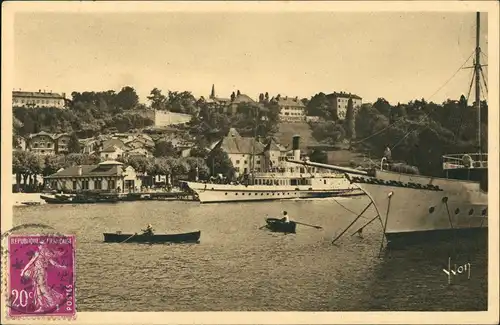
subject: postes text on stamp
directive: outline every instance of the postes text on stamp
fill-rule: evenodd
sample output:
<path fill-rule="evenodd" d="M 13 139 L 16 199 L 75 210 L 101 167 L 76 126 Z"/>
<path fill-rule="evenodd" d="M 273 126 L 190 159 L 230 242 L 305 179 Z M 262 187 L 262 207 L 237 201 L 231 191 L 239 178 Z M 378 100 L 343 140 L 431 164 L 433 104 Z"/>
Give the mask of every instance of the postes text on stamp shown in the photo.
<path fill-rule="evenodd" d="M 76 314 L 75 297 L 75 236 L 53 235 L 9 235 L 8 240 L 8 290 L 9 298 L 7 303 L 9 317 L 13 318 L 38 316 L 46 316 L 70 318 L 74 318 Z"/>

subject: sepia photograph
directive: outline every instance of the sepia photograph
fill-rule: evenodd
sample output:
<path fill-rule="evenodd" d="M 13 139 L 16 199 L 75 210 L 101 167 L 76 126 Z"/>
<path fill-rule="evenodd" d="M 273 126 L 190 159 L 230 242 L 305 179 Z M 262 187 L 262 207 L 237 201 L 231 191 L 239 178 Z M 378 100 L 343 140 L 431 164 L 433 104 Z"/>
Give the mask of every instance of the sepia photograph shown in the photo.
<path fill-rule="evenodd" d="M 152 315 L 170 312 L 481 312 L 490 317 L 478 323 L 494 323 L 498 315 L 498 3 L 474 1 L 462 6 L 412 6 L 403 2 L 387 3 L 386 11 L 372 3 L 306 2 L 171 2 L 45 2 L 23 3 L 12 1 L 3 4 L 2 69 L 2 323 L 40 321 L 82 323 L 87 314 L 120 313 L 123 318 L 92 318 L 96 323 L 164 324 L 174 320 Z M 293 323 L 293 316 L 276 317 L 268 323 Z M 361 315 L 356 322 L 383 323 Z M 405 316 L 399 321 L 418 322 Z"/>

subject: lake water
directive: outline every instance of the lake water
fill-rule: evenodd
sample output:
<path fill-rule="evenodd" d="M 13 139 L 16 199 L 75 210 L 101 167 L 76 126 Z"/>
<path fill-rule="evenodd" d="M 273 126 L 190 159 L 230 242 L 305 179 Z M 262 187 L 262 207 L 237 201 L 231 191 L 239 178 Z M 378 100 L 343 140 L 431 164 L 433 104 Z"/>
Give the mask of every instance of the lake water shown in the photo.
<path fill-rule="evenodd" d="M 331 245 L 332 238 L 343 230 L 368 203 L 366 196 L 357 198 L 201 205 L 197 202 L 179 201 L 124 202 L 116 204 L 66 205 L 48 205 L 14 208 L 14 225 L 29 223 L 40 223 L 52 226 L 60 232 L 77 235 L 77 305 L 79 311 L 373 311 L 487 310 L 487 263 L 486 240 L 463 243 L 459 251 L 471 265 L 471 278 L 457 278 L 454 285 L 449 286 L 443 268 L 447 266 L 451 248 L 440 245 L 429 248 L 416 246 L 406 250 L 386 251 L 379 257 L 382 232 L 380 222 L 376 221 L 364 229 L 363 238 L 351 234 L 374 216 L 375 212 L 371 208 L 335 245 Z M 201 244 L 169 245 L 111 244 L 103 243 L 103 232 L 121 231 L 125 233 L 139 232 L 148 223 L 152 223 L 156 233 L 171 233 L 201 230 Z M 282 210 L 287 210 L 292 220 L 323 226 L 321 230 L 299 225 L 295 235 L 276 234 L 257 229 L 263 225 L 266 214 L 273 216 L 280 214 Z"/>

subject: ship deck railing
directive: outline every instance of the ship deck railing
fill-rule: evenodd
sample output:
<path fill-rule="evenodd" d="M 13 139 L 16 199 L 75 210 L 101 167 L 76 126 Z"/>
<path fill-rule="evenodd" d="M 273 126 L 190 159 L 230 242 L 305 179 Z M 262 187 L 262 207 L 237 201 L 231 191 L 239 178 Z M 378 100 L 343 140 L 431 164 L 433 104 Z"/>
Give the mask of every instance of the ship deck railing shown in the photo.
<path fill-rule="evenodd" d="M 443 170 L 456 169 L 475 169 L 488 168 L 488 153 L 466 153 L 464 154 L 448 154 L 442 156 L 443 160 Z"/>
<path fill-rule="evenodd" d="M 342 174 L 336 173 L 331 173 L 327 172 L 323 173 L 310 173 L 306 171 L 302 173 L 298 172 L 258 172 L 254 173 L 254 177 L 257 178 L 266 178 L 264 179 L 270 178 L 268 179 L 277 178 L 319 178 L 338 177 L 342 177 Z"/>

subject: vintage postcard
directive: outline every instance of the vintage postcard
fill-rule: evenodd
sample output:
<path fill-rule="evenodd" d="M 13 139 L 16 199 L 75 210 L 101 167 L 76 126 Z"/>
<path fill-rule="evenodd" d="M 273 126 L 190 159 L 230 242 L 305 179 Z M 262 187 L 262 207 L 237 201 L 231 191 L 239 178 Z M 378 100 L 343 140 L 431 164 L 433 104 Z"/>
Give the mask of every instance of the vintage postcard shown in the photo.
<path fill-rule="evenodd" d="M 498 324 L 498 283 L 499 228 L 498 215 L 499 2 L 492 1 L 281 1 L 257 2 L 125 1 L 101 2 L 2 2 L 2 180 L 1 242 L 2 265 L 1 324 L 396 324 Z"/>

